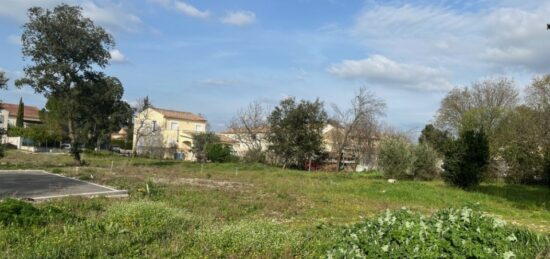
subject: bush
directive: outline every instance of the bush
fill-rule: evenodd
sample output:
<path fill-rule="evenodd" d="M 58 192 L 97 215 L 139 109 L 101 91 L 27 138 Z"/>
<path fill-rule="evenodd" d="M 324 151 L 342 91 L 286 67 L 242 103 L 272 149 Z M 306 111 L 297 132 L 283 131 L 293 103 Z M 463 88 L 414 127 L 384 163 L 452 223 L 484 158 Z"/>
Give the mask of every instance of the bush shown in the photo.
<path fill-rule="evenodd" d="M 13 225 L 11 224 L 20 225 L 33 225 L 38 224 L 43 222 L 43 220 L 40 216 L 40 211 L 29 203 L 18 200 L 12 199 L 8 199 L 0 203 L 0 223 L 4 225 Z"/>
<path fill-rule="evenodd" d="M 428 218 L 405 209 L 394 212 L 388 211 L 377 218 L 359 223 L 346 228 L 338 234 L 337 241 L 333 248 L 326 253 L 328 258 L 406 258 L 410 257 L 421 258 L 535 258 L 542 255 L 548 247 L 548 238 L 529 231 L 506 225 L 504 221 L 490 217 L 466 207 L 459 209 L 448 209 L 440 210 Z"/>
<path fill-rule="evenodd" d="M 0 145 L 0 158 L 3 158 L 5 155 L 5 147 L 4 145 Z"/>
<path fill-rule="evenodd" d="M 483 179 L 489 160 L 489 147 L 487 138 L 483 130 L 469 130 L 462 133 L 459 139 L 452 142 L 446 154 L 443 167 L 444 171 L 442 175 L 444 180 L 449 184 L 464 189 L 478 185 Z"/>
<path fill-rule="evenodd" d="M 412 165 L 412 170 L 414 179 L 419 180 L 430 180 L 434 179 L 437 175 L 439 171 L 437 164 L 438 160 L 438 152 L 429 145 L 427 144 L 419 144 L 414 147 L 414 161 Z"/>
<path fill-rule="evenodd" d="M 8 199 L 0 202 L 0 225 L 8 226 L 13 225 L 25 227 L 36 225 L 44 225 L 51 221 L 56 220 L 66 221 L 72 219 L 76 219 L 76 217 L 66 213 L 55 207 L 47 206 L 39 209 L 27 202 L 14 199 Z"/>
<path fill-rule="evenodd" d="M 527 143 L 516 142 L 506 148 L 501 152 L 507 166 L 506 175 L 506 182 L 511 183 L 528 184 L 536 182 L 536 178 L 543 179 L 542 175 L 544 164 L 544 158 L 539 154 L 538 145 L 530 145 Z"/>
<path fill-rule="evenodd" d="M 405 139 L 401 137 L 389 137 L 381 141 L 379 151 L 378 163 L 385 176 L 389 178 L 407 178 L 412 176 L 411 168 L 414 160 L 414 155 L 412 151 L 412 147 L 410 143 Z"/>
<path fill-rule="evenodd" d="M 206 147 L 206 158 L 212 162 L 222 163 L 231 161 L 231 151 L 229 147 L 225 145 L 219 144 L 208 144 Z"/>

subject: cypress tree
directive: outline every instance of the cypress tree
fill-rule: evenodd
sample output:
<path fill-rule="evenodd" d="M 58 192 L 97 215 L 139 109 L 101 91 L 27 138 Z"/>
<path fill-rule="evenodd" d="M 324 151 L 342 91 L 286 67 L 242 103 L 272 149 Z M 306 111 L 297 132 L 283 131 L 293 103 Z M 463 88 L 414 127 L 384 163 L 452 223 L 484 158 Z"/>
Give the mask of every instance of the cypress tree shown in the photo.
<path fill-rule="evenodd" d="M 19 104 L 16 121 L 16 127 L 23 128 L 24 126 L 24 104 L 21 97 Z"/>

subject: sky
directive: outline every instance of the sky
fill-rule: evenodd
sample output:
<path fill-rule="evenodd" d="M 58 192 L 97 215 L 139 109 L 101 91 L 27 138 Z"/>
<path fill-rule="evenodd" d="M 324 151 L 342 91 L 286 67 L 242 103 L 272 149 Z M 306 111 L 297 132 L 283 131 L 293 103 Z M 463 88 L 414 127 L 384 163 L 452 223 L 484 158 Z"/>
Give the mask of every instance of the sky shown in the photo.
<path fill-rule="evenodd" d="M 17 89 L 12 82 L 22 76 L 22 70 L 28 62 L 21 54 L 20 37 L 28 8 L 34 6 L 50 8 L 62 2 L 82 6 L 84 15 L 108 30 L 115 37 L 116 45 L 111 52 L 111 61 L 105 72 L 120 79 L 125 87 L 124 99 L 131 103 L 147 95 L 156 107 L 199 113 L 205 116 L 214 130 L 223 130 L 239 108 L 258 100 L 273 108 L 281 99 L 291 96 L 299 99 L 322 100 L 329 115 L 333 104 L 346 109 L 358 88 L 365 86 L 388 104 L 383 122 L 399 130 L 417 132 L 433 120 L 442 98 L 452 87 L 462 87 L 483 79 L 505 76 L 513 78 L 519 90 L 530 83 L 533 77 L 550 72 L 550 32 L 545 29 L 550 20 L 550 1 L 536 0 L 407 1 L 395 0 L 378 1 L 374 0 L 237 0 L 231 1 L 199 0 L 0 0 L 0 67 L 10 78 L 10 90 L 0 92 L 0 100 L 16 104 L 21 96 L 27 105 L 43 106 L 46 99 L 28 87 Z"/>

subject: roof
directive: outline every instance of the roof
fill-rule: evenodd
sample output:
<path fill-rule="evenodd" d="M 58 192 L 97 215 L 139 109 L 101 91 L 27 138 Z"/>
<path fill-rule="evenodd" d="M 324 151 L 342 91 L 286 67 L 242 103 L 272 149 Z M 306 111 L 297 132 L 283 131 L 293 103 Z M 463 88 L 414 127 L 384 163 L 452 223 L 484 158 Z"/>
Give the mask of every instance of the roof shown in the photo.
<path fill-rule="evenodd" d="M 202 116 L 198 115 L 188 112 L 177 111 L 165 109 L 158 108 L 154 107 L 152 109 L 162 114 L 167 118 L 192 121 L 206 122 L 206 120 Z"/>
<path fill-rule="evenodd" d="M 39 121 L 40 119 L 39 115 L 40 109 L 34 106 L 24 106 L 24 120 L 32 120 Z M 17 116 L 19 105 L 15 104 L 3 103 L 1 105 L 2 110 L 5 110 L 9 112 L 9 117 L 17 117 Z"/>
<path fill-rule="evenodd" d="M 226 136 L 221 134 L 217 134 L 220 139 L 220 142 L 223 143 L 236 143 L 239 142 L 235 140 Z"/>
<path fill-rule="evenodd" d="M 236 129 L 230 128 L 226 130 L 219 133 L 222 134 L 235 134 L 250 133 L 244 128 L 240 128 Z M 270 129 L 266 126 L 262 127 L 259 127 L 255 129 L 252 129 L 252 132 L 255 133 L 267 133 L 269 130 Z"/>

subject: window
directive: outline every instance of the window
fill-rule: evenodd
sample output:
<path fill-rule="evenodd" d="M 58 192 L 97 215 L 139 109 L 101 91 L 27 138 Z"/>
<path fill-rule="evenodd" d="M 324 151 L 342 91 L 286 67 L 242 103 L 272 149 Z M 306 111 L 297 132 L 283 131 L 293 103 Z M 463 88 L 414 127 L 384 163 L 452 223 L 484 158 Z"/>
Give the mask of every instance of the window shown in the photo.
<path fill-rule="evenodd" d="M 196 124 L 196 132 L 202 132 L 203 130 L 203 128 L 201 124 Z"/>
<path fill-rule="evenodd" d="M 173 130 L 178 130 L 179 128 L 179 123 L 177 122 L 172 121 L 170 125 L 170 129 Z"/>
<path fill-rule="evenodd" d="M 157 121 L 152 121 L 152 131 L 156 131 L 157 127 Z"/>

